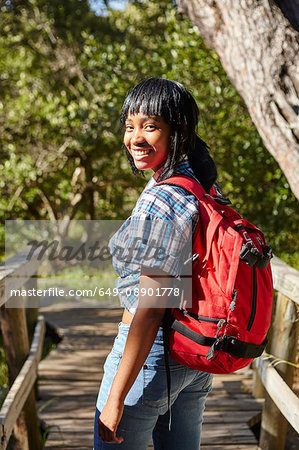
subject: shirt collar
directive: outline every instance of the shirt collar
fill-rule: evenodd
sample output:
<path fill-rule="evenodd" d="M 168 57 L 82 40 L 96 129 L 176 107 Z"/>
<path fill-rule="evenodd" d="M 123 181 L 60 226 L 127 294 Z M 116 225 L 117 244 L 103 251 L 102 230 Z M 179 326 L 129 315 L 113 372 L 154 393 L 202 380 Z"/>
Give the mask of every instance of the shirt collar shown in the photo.
<path fill-rule="evenodd" d="M 163 166 L 157 170 L 154 174 L 153 177 L 155 181 L 157 181 L 159 177 L 164 170 L 164 166 Z"/>
<path fill-rule="evenodd" d="M 192 178 L 196 179 L 196 178 L 192 169 L 188 158 L 187 155 L 183 155 L 180 160 L 175 170 L 175 173 L 180 173 L 184 175 L 186 175 Z M 164 166 L 163 166 L 155 172 L 152 178 L 156 181 L 158 180 L 159 176 L 163 173 L 164 169 Z"/>

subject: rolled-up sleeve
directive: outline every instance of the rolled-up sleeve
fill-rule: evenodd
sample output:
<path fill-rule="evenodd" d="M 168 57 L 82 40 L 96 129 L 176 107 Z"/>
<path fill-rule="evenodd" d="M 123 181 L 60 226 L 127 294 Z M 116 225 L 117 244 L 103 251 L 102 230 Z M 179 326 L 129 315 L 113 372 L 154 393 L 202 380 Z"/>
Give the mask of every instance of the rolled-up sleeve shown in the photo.
<path fill-rule="evenodd" d="M 192 245 L 192 224 L 191 220 L 183 220 L 179 221 L 167 220 L 154 215 L 138 211 L 138 213 L 132 215 L 123 230 L 119 231 L 117 239 L 113 244 L 113 257 L 122 262 L 129 264 L 133 271 L 140 269 L 140 267 L 160 269 L 168 274 L 172 276 L 179 276 L 184 259 L 187 255 L 191 253 Z"/>

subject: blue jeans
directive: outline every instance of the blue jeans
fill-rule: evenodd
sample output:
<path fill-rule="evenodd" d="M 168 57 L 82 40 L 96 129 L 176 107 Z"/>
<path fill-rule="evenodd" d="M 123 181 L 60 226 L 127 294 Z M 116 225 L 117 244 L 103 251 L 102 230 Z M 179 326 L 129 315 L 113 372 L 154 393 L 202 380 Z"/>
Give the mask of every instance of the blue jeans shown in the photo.
<path fill-rule="evenodd" d="M 146 450 L 151 437 L 152 437 L 155 450 L 199 450 L 202 419 L 206 398 L 211 389 L 213 375 L 186 367 L 169 358 L 171 381 L 171 430 L 169 431 L 168 391 L 164 358 L 163 335 L 162 328 L 159 329 L 151 350 L 145 362 L 125 400 L 124 412 L 116 434 L 123 437 L 124 441 L 120 444 L 106 443 L 98 436 L 98 418 L 107 400 L 111 386 L 121 360 L 129 329 L 129 325 L 120 323 L 118 335 L 115 339 L 113 347 L 104 364 L 104 374 L 97 401 L 94 431 L 94 450 Z"/>

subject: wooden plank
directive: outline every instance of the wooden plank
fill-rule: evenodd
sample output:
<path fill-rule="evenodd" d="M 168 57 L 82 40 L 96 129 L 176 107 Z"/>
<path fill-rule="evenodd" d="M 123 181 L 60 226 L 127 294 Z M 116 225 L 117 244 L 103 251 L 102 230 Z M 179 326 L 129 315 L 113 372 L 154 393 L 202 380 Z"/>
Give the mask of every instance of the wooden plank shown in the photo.
<path fill-rule="evenodd" d="M 52 412 L 50 407 L 49 409 L 46 404 L 44 410 L 39 411 L 39 418 L 48 424 L 48 425 L 53 424 L 59 424 L 60 420 L 63 420 L 67 417 L 64 411 L 60 409 Z M 93 420 L 95 412 L 95 406 L 91 409 L 89 404 L 87 408 L 81 408 L 81 404 L 77 410 L 69 411 L 67 415 L 68 419 L 84 419 L 82 420 L 88 419 Z M 59 398 L 55 400 L 59 403 Z"/>
<path fill-rule="evenodd" d="M 54 441 L 53 446 L 51 442 L 48 442 L 45 448 L 55 450 L 61 450 L 59 449 L 68 450 L 72 450 L 75 448 L 82 450 L 91 450 L 91 448 L 89 445 L 88 447 L 82 446 L 82 443 L 79 444 L 81 445 L 74 447 L 75 446 L 63 445 L 62 447 L 60 443 L 58 447 Z"/>
<path fill-rule="evenodd" d="M 275 255 L 271 261 L 271 265 L 273 276 L 273 280 L 274 288 L 291 299 L 293 301 L 299 304 L 299 272 L 278 258 Z"/>
<path fill-rule="evenodd" d="M 225 445 L 227 444 L 222 444 L 221 446 L 217 445 L 209 445 L 201 444 L 201 450 L 207 450 L 205 449 L 214 450 L 257 450 L 258 448 L 256 444 L 237 444 L 229 445 L 231 444 Z"/>
<path fill-rule="evenodd" d="M 66 418 L 66 414 L 63 410 L 56 408 L 56 410 L 52 411 L 51 404 L 45 404 L 45 408 L 39 413 L 39 417 L 44 420 L 51 424 L 58 423 Z M 231 414 L 227 414 L 227 411 L 209 410 L 205 410 L 204 415 L 204 423 L 228 423 L 232 421 Z M 89 404 L 86 408 L 81 407 L 74 410 L 69 410 L 67 414 L 67 419 L 94 419 L 94 414 L 95 406 L 94 404 L 91 408 Z M 240 411 L 234 415 L 233 420 L 236 423 L 242 422 L 247 423 L 253 419 L 259 414 L 261 410 Z M 58 403 L 61 401 L 58 398 L 54 398 L 52 404 L 56 401 Z"/>
<path fill-rule="evenodd" d="M 233 411 L 255 411 L 261 409 L 255 401 L 249 398 L 231 398 L 228 396 L 218 397 L 210 398 L 210 400 L 208 396 L 206 403 L 206 407 L 219 411 L 226 411 L 227 413 Z M 46 402 L 53 398 L 59 399 L 59 398 L 63 399 L 63 403 L 65 411 L 69 411 L 73 408 L 77 408 L 79 404 L 83 407 L 92 407 L 95 403 L 97 395 L 97 391 L 93 392 L 90 392 L 90 394 L 78 394 L 77 396 L 74 391 L 73 395 L 64 396 L 60 395 L 54 396 L 50 394 L 43 394 L 43 401 Z M 59 401 L 57 405 L 55 403 L 51 404 L 51 410 L 53 411 L 58 409 L 62 407 Z"/>
<path fill-rule="evenodd" d="M 106 327 L 106 329 L 112 333 L 117 330 L 118 322 L 121 320 L 123 309 L 119 307 L 106 309 L 98 308 L 89 308 L 80 310 L 80 314 L 84 317 L 84 321 L 81 323 L 78 322 L 78 308 L 75 307 L 71 308 L 64 308 L 59 305 L 54 305 L 47 308 L 41 308 L 46 317 L 53 322 L 57 324 L 58 327 L 66 327 L 69 331 L 69 327 L 78 330 L 90 329 L 90 326 L 96 330 L 99 325 Z"/>
<path fill-rule="evenodd" d="M 252 445 L 256 444 L 256 440 L 253 434 L 246 424 L 235 423 L 231 424 L 212 424 L 204 424 L 202 432 L 202 445 L 210 445 L 215 444 L 219 446 L 237 444 L 248 444 Z M 84 421 L 80 424 L 72 425 L 72 421 L 68 421 L 70 423 L 53 428 L 52 428 L 48 436 L 45 448 L 51 448 L 55 442 L 57 446 L 59 443 L 59 448 L 63 448 L 63 446 L 68 446 L 79 447 L 88 444 L 92 447 L 93 433 L 93 424 L 89 421 Z"/>
<path fill-rule="evenodd" d="M 80 379 L 78 380 L 59 380 L 59 383 L 54 383 L 44 379 L 40 380 L 39 385 L 39 389 L 41 394 L 51 393 L 53 395 L 57 395 L 62 393 L 66 396 L 71 395 L 82 393 L 91 392 L 99 387 L 100 380 L 101 376 L 98 376 L 96 380 L 92 380 L 84 381 Z M 248 393 L 240 391 L 240 387 L 236 386 L 236 388 L 232 389 L 228 392 L 223 385 L 219 385 L 216 389 L 215 386 L 212 391 L 209 395 L 209 399 L 228 397 L 229 398 L 233 398 L 237 400 L 241 400 L 243 398 L 248 399 Z M 257 401 L 254 399 L 250 399 L 255 403 Z"/>
<path fill-rule="evenodd" d="M 0 411 L 0 450 L 5 449 L 12 431 L 14 425 L 31 391 L 37 377 L 38 369 L 38 361 L 40 360 L 45 330 L 44 318 L 40 315 L 36 328 L 29 355 L 22 368 L 19 374 L 15 380 L 4 402 Z"/>
<path fill-rule="evenodd" d="M 75 449 L 86 450 L 90 450 L 91 448 L 90 446 L 86 447 L 81 445 L 85 445 L 79 440 L 72 442 L 68 442 L 63 445 L 59 439 L 56 441 L 47 441 L 45 449 L 58 450 L 71 450 Z M 209 445 L 201 444 L 201 450 L 208 450 L 206 449 L 213 450 L 257 450 L 258 448 L 256 444 L 238 444 L 228 445 L 224 444 L 220 445 L 214 445 L 216 444 Z M 146 450 L 153 450 L 153 445 L 150 443 Z M 174 450 L 176 449 L 171 449 Z"/>
<path fill-rule="evenodd" d="M 87 445 L 90 450 L 93 444 L 93 429 L 89 430 L 89 432 L 84 432 L 76 430 L 68 433 L 62 431 L 56 430 L 52 428 L 48 435 L 44 448 L 45 449 L 63 449 L 68 447 L 71 448 L 77 448 L 81 449 L 83 447 Z"/>
<path fill-rule="evenodd" d="M 81 410 L 81 408 L 67 414 L 67 418 L 64 411 L 56 411 L 50 414 L 49 411 L 42 411 L 39 416 L 43 420 L 47 418 L 48 423 L 55 424 L 62 428 L 65 425 L 75 424 L 79 426 L 80 424 L 89 423 L 93 423 L 95 411 L 95 407 L 92 407 L 92 409 L 88 408 Z M 204 415 L 204 424 L 213 424 L 216 426 L 217 423 L 224 424 L 228 424 L 232 422 L 232 418 L 231 415 L 226 413 L 226 411 L 210 410 L 205 410 Z M 233 417 L 233 421 L 235 424 L 239 423 L 243 423 L 245 424 L 259 414 L 261 410 L 256 410 L 254 411 L 239 411 L 238 414 Z"/>
<path fill-rule="evenodd" d="M 215 444 L 202 444 L 201 442 L 200 449 L 203 450 L 258 450 L 258 448 L 256 444 L 231 444 L 233 445 L 227 444 L 223 444 L 219 445 Z M 151 442 L 146 450 L 153 450 L 153 446 Z"/>
<path fill-rule="evenodd" d="M 85 381 L 90 380 L 96 380 L 101 379 L 103 372 L 103 361 L 98 368 L 87 368 L 87 369 L 80 367 L 79 368 L 74 365 L 65 366 L 62 368 L 67 370 L 60 370 L 54 367 L 53 369 L 53 364 L 45 365 L 42 366 L 39 376 L 40 380 L 77 380 Z M 252 380 L 248 379 L 247 377 L 242 380 L 242 377 L 234 378 L 232 373 L 227 379 L 218 378 L 218 375 L 214 377 L 213 386 L 213 390 L 217 389 L 218 382 L 222 384 L 226 390 L 237 390 L 240 392 L 245 389 L 252 384 Z"/>
<path fill-rule="evenodd" d="M 97 360 L 95 365 L 92 367 L 84 367 L 73 364 L 64 364 L 64 361 L 59 361 L 59 369 L 55 363 L 57 358 L 43 360 L 40 364 L 40 372 L 39 379 L 42 380 L 82 380 L 97 380 L 101 378 L 103 373 L 103 366 L 104 360 L 107 354 L 107 350 L 105 355 Z M 216 383 L 221 382 L 226 390 L 237 389 L 241 392 L 245 388 L 245 384 L 249 386 L 252 382 L 248 377 L 236 376 L 233 373 L 225 376 L 220 375 L 214 376 L 213 389 L 218 388 Z M 238 383 L 239 388 L 235 387 Z M 244 384 L 243 388 L 240 387 Z"/>
<path fill-rule="evenodd" d="M 75 386 L 71 383 L 67 384 L 67 385 L 59 383 L 59 386 L 55 384 L 43 386 L 40 386 L 39 392 L 42 397 L 46 399 L 52 396 L 64 395 L 66 399 L 67 398 L 75 395 L 77 396 L 88 395 L 93 392 L 96 397 L 99 387 L 100 381 L 84 386 Z"/>
<path fill-rule="evenodd" d="M 101 380 L 103 373 L 101 367 L 97 370 L 90 368 L 90 370 L 83 371 L 79 371 L 75 372 L 76 368 L 74 367 L 69 370 L 65 371 L 57 370 L 43 370 L 39 374 L 39 380 L 58 381 L 56 380 L 63 381 L 69 381 L 71 382 L 75 380 L 88 381 L 94 381 Z"/>
<path fill-rule="evenodd" d="M 227 423 L 223 424 L 223 425 L 219 423 L 215 424 L 204 424 L 202 430 L 202 434 L 201 441 L 202 445 L 209 444 L 225 445 L 234 443 L 239 444 L 256 444 L 256 439 L 254 435 L 247 425 L 247 424 L 236 423 Z"/>
<path fill-rule="evenodd" d="M 202 442 L 204 446 L 206 440 L 217 440 L 218 445 L 222 443 L 231 444 L 237 439 L 236 436 L 244 436 L 244 443 L 248 440 L 257 443 L 252 432 L 246 424 L 242 424 L 238 422 L 227 423 L 223 424 L 219 422 L 215 423 L 204 423 L 202 434 Z M 59 420 L 55 426 L 50 430 L 51 433 L 55 438 L 57 433 L 62 433 L 67 435 L 73 433 L 91 435 L 93 431 L 94 418 L 90 419 L 84 419 L 80 420 L 76 419 L 70 419 Z M 231 441 L 229 439 L 232 434 L 236 435 L 234 436 Z"/>
<path fill-rule="evenodd" d="M 44 402 L 45 402 L 52 398 L 57 398 L 60 396 L 64 398 L 64 405 L 68 402 L 74 402 L 79 399 L 87 404 L 93 405 L 98 392 L 100 381 L 79 386 L 73 383 L 66 383 L 44 384 L 40 386 L 40 394 Z M 231 396 L 226 391 L 217 391 L 219 392 L 210 393 L 207 400 L 207 407 L 213 408 L 215 407 L 219 412 L 224 409 L 227 410 L 236 410 L 236 401 L 239 404 L 238 411 L 260 411 L 262 407 L 262 401 L 257 402 L 256 399 L 248 398 L 248 394 L 241 394 L 239 395 L 235 394 Z"/>
<path fill-rule="evenodd" d="M 226 444 L 219 445 L 215 444 L 208 444 L 206 445 L 201 443 L 200 448 L 202 450 L 258 450 L 258 448 L 256 444 L 232 444 L 234 445 Z M 151 442 L 146 450 L 153 450 L 153 445 Z"/>
<path fill-rule="evenodd" d="M 230 415 L 232 414 L 227 414 L 227 411 L 223 411 L 207 409 L 204 412 L 203 420 L 204 418 L 204 424 L 215 424 L 219 423 L 224 424 L 233 422 L 236 423 L 242 423 L 246 424 L 255 417 L 259 414 L 261 409 L 257 410 L 244 410 L 238 411 L 238 414 Z"/>
<path fill-rule="evenodd" d="M 89 445 L 88 447 L 82 446 L 82 442 L 79 446 L 80 447 L 76 446 L 77 447 L 66 445 L 68 446 L 61 446 L 59 443 L 59 448 L 55 442 L 52 446 L 51 443 L 52 442 L 48 442 L 45 448 L 49 449 L 58 450 L 62 449 L 65 450 L 73 450 L 74 448 L 78 448 L 81 450 L 91 450 L 91 448 Z"/>
<path fill-rule="evenodd" d="M 263 356 L 255 360 L 256 365 L 261 378 L 266 389 L 270 396 L 281 412 L 296 431 L 299 432 L 299 399 L 270 364 L 271 360 Z"/>
<path fill-rule="evenodd" d="M 239 422 L 228 422 L 224 423 L 218 422 L 215 423 L 211 422 L 205 422 L 203 426 L 203 441 L 210 439 L 211 436 L 216 437 L 218 443 L 222 443 L 222 439 L 227 442 L 227 437 L 232 433 L 236 434 L 237 429 L 237 435 L 243 436 L 246 440 L 248 439 L 255 442 L 253 434 L 246 424 L 243 424 Z M 61 419 L 57 421 L 56 426 L 53 430 L 55 432 L 60 430 L 63 433 L 71 433 L 79 430 L 83 433 L 92 433 L 93 429 L 94 422 L 94 418 L 90 419 Z M 217 433 L 215 432 L 217 428 Z"/>

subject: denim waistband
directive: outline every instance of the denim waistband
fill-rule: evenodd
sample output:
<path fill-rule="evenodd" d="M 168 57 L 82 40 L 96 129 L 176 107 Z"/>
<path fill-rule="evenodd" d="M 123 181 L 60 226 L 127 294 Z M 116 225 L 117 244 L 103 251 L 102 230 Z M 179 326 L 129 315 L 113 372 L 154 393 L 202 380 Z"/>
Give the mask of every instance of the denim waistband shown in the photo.
<path fill-rule="evenodd" d="M 119 334 L 126 335 L 127 335 L 130 328 L 130 324 L 126 324 L 122 322 L 121 322 L 118 324 Z M 158 330 L 157 335 L 155 339 L 155 341 L 163 342 L 163 328 L 161 325 Z"/>

